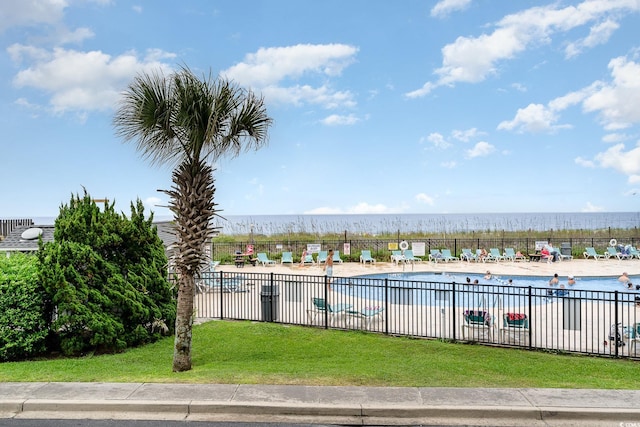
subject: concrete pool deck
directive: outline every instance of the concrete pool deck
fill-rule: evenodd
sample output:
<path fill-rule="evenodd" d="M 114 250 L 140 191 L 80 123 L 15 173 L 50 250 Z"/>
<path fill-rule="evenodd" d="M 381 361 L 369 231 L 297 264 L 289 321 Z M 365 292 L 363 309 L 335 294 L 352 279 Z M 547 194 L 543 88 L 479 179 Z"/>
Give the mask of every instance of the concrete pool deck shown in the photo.
<path fill-rule="evenodd" d="M 366 264 L 351 262 L 335 263 L 333 275 L 337 277 L 346 277 L 375 274 L 406 272 L 430 272 L 465 273 L 484 274 L 488 269 L 493 274 L 506 278 L 511 275 L 516 276 L 533 276 L 552 277 L 555 272 L 560 276 L 572 275 L 576 277 L 610 276 L 617 277 L 626 272 L 630 275 L 633 281 L 633 276 L 640 275 L 640 260 L 636 259 L 628 260 L 607 259 L 597 260 L 573 259 L 554 263 L 538 262 L 519 262 L 507 261 L 479 263 L 462 261 L 442 262 L 437 263 L 426 261 L 413 264 L 401 264 L 397 265 L 390 262 L 377 262 L 373 264 Z M 239 269 L 233 265 L 219 265 L 215 271 L 239 273 L 244 271 L 250 273 L 269 273 L 324 276 L 323 265 L 310 265 L 300 266 L 296 263 L 283 265 L 278 263 L 274 265 L 265 266 L 259 265 L 254 267 L 249 265 Z"/>

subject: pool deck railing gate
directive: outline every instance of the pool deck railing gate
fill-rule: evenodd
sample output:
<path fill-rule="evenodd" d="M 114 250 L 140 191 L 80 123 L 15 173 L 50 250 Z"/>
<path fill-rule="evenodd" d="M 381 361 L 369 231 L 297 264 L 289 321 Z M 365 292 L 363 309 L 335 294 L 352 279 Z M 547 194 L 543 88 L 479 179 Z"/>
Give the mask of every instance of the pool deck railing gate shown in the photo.
<path fill-rule="evenodd" d="M 605 291 L 489 285 L 448 282 L 427 282 L 405 280 L 401 273 L 386 279 L 337 277 L 260 273 L 203 272 L 198 279 L 194 304 L 197 317 L 203 319 L 247 320 L 348 330 L 360 329 L 383 334 L 460 341 L 472 341 L 488 345 L 549 350 L 612 357 L 638 358 L 636 347 L 640 308 L 635 292 Z"/>

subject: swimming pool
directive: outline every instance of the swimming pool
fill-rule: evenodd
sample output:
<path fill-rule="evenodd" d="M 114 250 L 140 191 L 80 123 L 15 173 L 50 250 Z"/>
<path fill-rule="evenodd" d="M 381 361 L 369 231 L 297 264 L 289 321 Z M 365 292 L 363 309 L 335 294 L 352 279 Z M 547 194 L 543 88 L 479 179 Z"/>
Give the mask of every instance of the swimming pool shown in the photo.
<path fill-rule="evenodd" d="M 334 281 L 333 288 L 343 294 L 371 301 L 387 301 L 398 304 L 441 305 L 453 303 L 457 306 L 474 306 L 500 303 L 514 306 L 547 304 L 557 298 L 574 298 L 586 300 L 610 300 L 614 298 L 614 292 L 618 291 L 620 300 L 631 302 L 640 296 L 640 292 L 634 288 L 630 290 L 615 277 L 576 277 L 575 285 L 569 285 L 567 276 L 560 276 L 558 285 L 549 286 L 550 277 L 536 276 L 510 276 L 494 275 L 489 279 L 485 279 L 484 275 L 476 273 L 448 273 L 412 272 L 410 273 L 398 273 L 378 274 L 339 279 Z M 631 276 L 631 281 L 640 285 L 640 277 Z M 508 279 L 513 279 L 510 285 Z M 473 284 L 476 279 L 479 284 Z"/>
<path fill-rule="evenodd" d="M 484 274 L 474 273 L 446 273 L 413 272 L 409 273 L 395 273 L 357 276 L 363 278 L 371 278 L 430 282 L 454 282 L 458 284 L 466 284 L 468 277 L 472 283 L 476 280 L 482 285 L 495 285 L 499 286 L 510 285 L 507 280 L 512 279 L 512 285 L 520 287 L 549 288 L 549 281 L 553 276 L 533 276 L 503 275 L 495 274 L 488 280 L 484 278 Z M 575 285 L 568 285 L 568 276 L 558 276 L 559 284 L 568 289 L 599 291 L 616 291 L 629 292 L 626 286 L 618 281 L 618 277 L 608 276 L 583 277 L 575 276 Z M 630 276 L 631 281 L 634 285 L 632 292 L 636 292 L 635 285 L 640 286 L 640 276 L 634 276 Z"/>

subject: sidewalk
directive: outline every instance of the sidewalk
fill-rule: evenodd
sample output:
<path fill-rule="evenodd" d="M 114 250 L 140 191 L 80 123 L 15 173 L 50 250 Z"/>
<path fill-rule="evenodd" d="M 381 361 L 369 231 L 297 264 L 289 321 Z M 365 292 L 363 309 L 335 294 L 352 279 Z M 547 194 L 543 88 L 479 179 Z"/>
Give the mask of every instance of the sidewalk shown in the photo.
<path fill-rule="evenodd" d="M 286 422 L 359 425 L 416 425 L 567 426 L 627 426 L 640 425 L 640 390 L 509 389 L 344 387 L 215 384 L 83 383 L 0 383 L 0 418 L 132 419 L 162 420 L 269 422 Z"/>

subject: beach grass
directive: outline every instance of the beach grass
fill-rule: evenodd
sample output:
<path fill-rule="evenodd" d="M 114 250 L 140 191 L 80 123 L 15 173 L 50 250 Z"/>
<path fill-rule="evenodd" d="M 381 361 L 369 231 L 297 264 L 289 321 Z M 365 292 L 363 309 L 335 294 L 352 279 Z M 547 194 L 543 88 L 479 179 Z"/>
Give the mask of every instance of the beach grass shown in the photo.
<path fill-rule="evenodd" d="M 638 361 L 489 347 L 478 345 L 396 337 L 356 331 L 342 331 L 245 321 L 211 321 L 193 328 L 193 370 L 181 373 L 172 373 L 173 338 L 169 337 L 153 344 L 112 355 L 89 355 L 77 358 L 55 358 L 3 363 L 0 370 L 0 382 L 135 382 L 170 383 L 292 384 L 348 386 L 503 387 L 637 389 Z"/>

